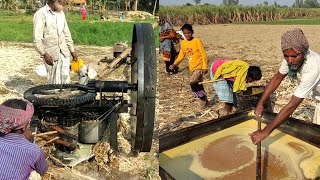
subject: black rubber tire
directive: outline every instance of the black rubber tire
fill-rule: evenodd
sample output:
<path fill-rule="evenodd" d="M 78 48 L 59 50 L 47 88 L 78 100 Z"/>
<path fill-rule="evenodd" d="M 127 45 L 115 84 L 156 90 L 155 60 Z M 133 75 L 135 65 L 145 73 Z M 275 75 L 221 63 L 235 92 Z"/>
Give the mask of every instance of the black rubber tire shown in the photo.
<path fill-rule="evenodd" d="M 37 106 L 47 105 L 50 106 L 73 106 L 89 102 L 95 100 L 96 94 L 96 93 L 86 91 L 87 87 L 83 85 L 73 84 L 49 84 L 47 85 L 42 85 L 34 87 L 31 88 L 24 92 L 24 98 L 28 100 Z M 42 91 L 60 89 L 60 88 L 67 89 L 76 89 L 84 91 L 88 92 L 87 93 L 82 96 L 78 96 L 73 98 L 65 99 L 48 99 L 36 97 L 35 94 Z"/>

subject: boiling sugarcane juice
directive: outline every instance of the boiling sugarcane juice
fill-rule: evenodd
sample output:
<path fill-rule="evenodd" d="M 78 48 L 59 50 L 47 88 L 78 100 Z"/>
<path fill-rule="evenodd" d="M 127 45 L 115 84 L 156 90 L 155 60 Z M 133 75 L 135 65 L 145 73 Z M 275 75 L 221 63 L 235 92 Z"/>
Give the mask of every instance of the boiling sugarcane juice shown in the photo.
<path fill-rule="evenodd" d="M 159 162 L 161 167 L 177 180 L 194 179 L 221 179 L 236 180 L 243 179 L 247 180 L 256 178 L 256 151 L 257 147 L 253 145 L 248 134 L 255 131 L 257 127 L 257 120 L 249 120 L 239 124 L 210 135 L 204 137 L 161 153 Z M 262 179 L 303 179 L 320 177 L 320 149 L 285 133 L 276 130 L 262 142 L 262 161 L 261 165 L 262 171 Z M 266 126 L 262 123 L 262 127 Z"/>

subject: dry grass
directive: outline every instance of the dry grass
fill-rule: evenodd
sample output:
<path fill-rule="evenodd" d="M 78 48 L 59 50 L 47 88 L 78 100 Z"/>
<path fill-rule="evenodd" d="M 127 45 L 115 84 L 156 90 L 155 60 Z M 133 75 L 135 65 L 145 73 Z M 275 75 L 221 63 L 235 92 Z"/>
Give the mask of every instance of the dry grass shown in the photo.
<path fill-rule="evenodd" d="M 280 38 L 283 32 L 293 29 L 298 26 L 262 25 L 205 25 L 201 26 L 194 26 L 195 36 L 200 38 L 204 45 L 210 64 L 219 57 L 237 58 L 244 60 L 253 65 L 257 65 L 261 67 L 263 75 L 262 79 L 251 85 L 266 85 L 277 71 L 283 58 L 280 46 Z M 203 122 L 215 119 L 224 115 L 223 107 L 223 103 L 219 102 L 211 84 L 205 84 L 205 88 L 211 101 L 211 107 L 203 110 L 199 108 L 199 100 L 193 98 L 189 84 L 189 80 L 190 76 L 186 59 L 179 65 L 181 72 L 170 77 L 166 76 L 164 63 L 160 62 L 159 89 L 159 133 L 162 134 Z M 275 92 L 272 101 L 274 105 L 274 112 L 279 112 L 284 105 L 289 101 L 295 89 L 296 84 L 291 83 L 287 77 Z M 314 109 L 315 101 L 310 98 L 305 99 L 292 116 L 296 118 L 308 121 L 312 121 Z M 309 41 L 311 49 L 317 52 L 320 52 L 320 45 L 316 41 L 318 34 L 314 32 L 318 27 L 309 25 L 307 26 L 299 26 L 305 33 Z M 209 74 L 205 77 L 209 80 Z M 208 111 L 211 112 L 201 115 Z"/>

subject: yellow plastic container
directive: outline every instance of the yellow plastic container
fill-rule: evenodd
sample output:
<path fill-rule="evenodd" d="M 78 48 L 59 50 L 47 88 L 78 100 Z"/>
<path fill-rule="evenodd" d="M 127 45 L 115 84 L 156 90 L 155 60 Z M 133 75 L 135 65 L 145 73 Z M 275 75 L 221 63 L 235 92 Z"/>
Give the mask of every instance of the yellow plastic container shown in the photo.
<path fill-rule="evenodd" d="M 71 64 L 71 70 L 77 72 L 81 69 L 84 64 L 84 60 L 80 59 L 76 60 L 78 61 L 72 61 Z"/>

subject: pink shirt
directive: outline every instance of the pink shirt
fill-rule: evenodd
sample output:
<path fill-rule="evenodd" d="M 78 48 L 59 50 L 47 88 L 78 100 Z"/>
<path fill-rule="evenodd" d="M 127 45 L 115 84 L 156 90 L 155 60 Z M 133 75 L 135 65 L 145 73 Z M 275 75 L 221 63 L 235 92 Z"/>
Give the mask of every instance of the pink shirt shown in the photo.
<path fill-rule="evenodd" d="M 215 74 L 218 68 L 224 63 L 228 61 L 230 61 L 230 59 L 220 58 L 216 60 L 212 63 L 211 70 L 213 74 Z M 226 79 L 234 82 L 235 81 L 235 77 L 231 78 Z"/>
<path fill-rule="evenodd" d="M 80 10 L 81 10 L 82 15 L 86 15 L 86 9 L 83 5 Z"/>

